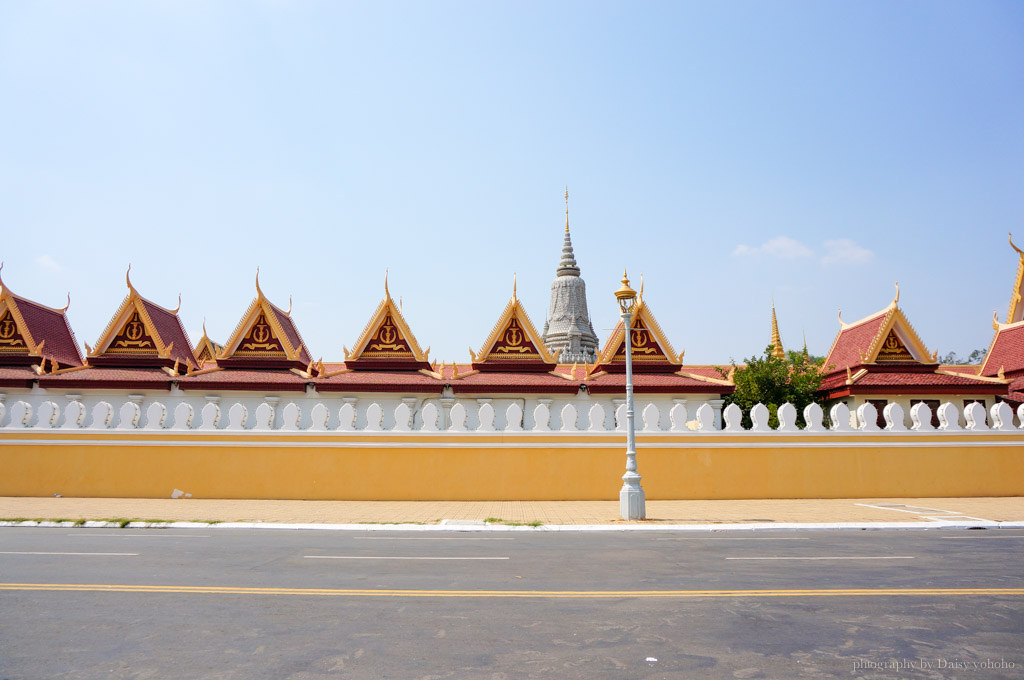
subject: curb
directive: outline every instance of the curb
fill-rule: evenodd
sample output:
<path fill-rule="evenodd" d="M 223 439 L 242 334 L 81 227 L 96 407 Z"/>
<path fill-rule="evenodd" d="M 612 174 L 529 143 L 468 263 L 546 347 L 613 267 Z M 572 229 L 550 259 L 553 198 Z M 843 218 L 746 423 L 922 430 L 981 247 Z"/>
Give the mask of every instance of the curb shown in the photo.
<path fill-rule="evenodd" d="M 819 530 L 952 530 L 979 529 L 1024 529 L 1024 521 L 999 522 L 982 520 L 969 522 L 949 522 L 939 521 L 917 522 L 791 523 L 706 524 L 664 525 L 630 524 L 511 526 L 496 524 L 469 525 L 373 524 L 277 523 L 267 522 L 132 522 L 125 524 L 115 522 L 87 521 L 80 523 L 70 521 L 58 522 L 46 521 L 0 522 L 0 528 L 14 527 L 136 529 L 238 529 L 376 532 L 384 531 L 423 532 L 681 532 L 701 533 L 788 530 L 808 531 Z"/>

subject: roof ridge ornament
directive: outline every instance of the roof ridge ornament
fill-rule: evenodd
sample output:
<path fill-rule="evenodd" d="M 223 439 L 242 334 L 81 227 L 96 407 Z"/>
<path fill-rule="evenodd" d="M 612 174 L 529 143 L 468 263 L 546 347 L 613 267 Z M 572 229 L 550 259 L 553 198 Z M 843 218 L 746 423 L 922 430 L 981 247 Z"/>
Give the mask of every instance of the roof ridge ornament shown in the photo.
<path fill-rule="evenodd" d="M 262 298 L 265 297 L 261 289 L 259 282 L 259 277 L 260 269 L 258 265 L 256 272 L 256 276 L 255 281 L 258 297 Z"/>
<path fill-rule="evenodd" d="M 289 295 L 289 307 L 286 313 L 285 313 L 289 318 L 292 310 L 292 295 Z"/>
<path fill-rule="evenodd" d="M 388 285 L 388 281 L 389 271 L 386 267 L 384 285 L 386 298 L 390 300 L 390 295 Z"/>
<path fill-rule="evenodd" d="M 2 279 L 2 271 L 4 264 L 1 260 L 0 262 L 0 291 L 4 290 L 6 287 Z"/>
<path fill-rule="evenodd" d="M 513 281 L 513 294 L 512 296 L 513 300 L 517 300 L 517 274 L 518 273 L 514 272 Z"/>
<path fill-rule="evenodd" d="M 841 329 L 845 329 L 849 327 L 849 324 L 845 323 L 842 318 L 841 314 L 842 314 L 841 308 L 839 309 L 838 310 L 838 319 Z"/>
<path fill-rule="evenodd" d="M 1013 243 L 1012 238 L 1012 231 L 1009 234 L 1009 242 L 1012 248 L 1024 259 L 1024 252 Z"/>
<path fill-rule="evenodd" d="M 896 280 L 895 285 L 896 292 L 895 296 L 891 304 L 894 307 L 898 305 L 900 295 L 899 284 Z"/>
<path fill-rule="evenodd" d="M 137 293 L 137 292 L 131 282 L 130 277 L 130 273 L 132 265 L 129 263 L 126 273 L 126 284 L 128 288 L 131 293 Z"/>
<path fill-rule="evenodd" d="M 179 313 L 181 305 L 181 293 L 179 293 L 178 299 L 178 303 L 177 307 L 173 310 L 173 314 L 176 315 Z"/>
<path fill-rule="evenodd" d="M 67 295 L 67 301 L 65 306 L 60 310 L 62 313 L 66 313 L 66 312 L 70 306 L 71 299 L 70 296 L 70 292 L 68 292 Z"/>

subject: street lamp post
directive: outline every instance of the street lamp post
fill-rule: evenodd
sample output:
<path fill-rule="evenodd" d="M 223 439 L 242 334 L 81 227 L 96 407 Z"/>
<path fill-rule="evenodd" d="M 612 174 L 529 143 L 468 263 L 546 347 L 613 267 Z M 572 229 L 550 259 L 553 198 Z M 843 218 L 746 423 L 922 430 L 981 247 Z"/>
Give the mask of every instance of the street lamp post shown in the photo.
<path fill-rule="evenodd" d="M 646 518 L 644 492 L 641 486 L 641 476 L 637 471 L 635 443 L 633 389 L 631 349 L 631 322 L 636 303 L 636 293 L 629 285 L 628 277 L 625 271 L 622 284 L 615 294 L 620 308 L 624 331 L 626 367 L 626 408 L 627 432 L 626 471 L 622 478 L 623 485 L 620 491 L 620 517 L 625 520 L 638 520 Z"/>

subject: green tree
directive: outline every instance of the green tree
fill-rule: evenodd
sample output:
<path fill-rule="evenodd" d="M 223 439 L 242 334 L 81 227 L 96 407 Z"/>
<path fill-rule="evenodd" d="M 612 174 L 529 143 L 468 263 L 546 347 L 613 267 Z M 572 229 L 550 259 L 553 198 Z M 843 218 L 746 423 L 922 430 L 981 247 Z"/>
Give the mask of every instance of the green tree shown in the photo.
<path fill-rule="evenodd" d="M 820 386 L 825 374 L 824 358 L 810 355 L 806 350 L 788 352 L 786 358 L 779 358 L 772 354 L 772 346 L 768 345 L 762 357 L 746 358 L 744 367 L 732 362 L 735 392 L 725 397 L 725 405 L 735 403 L 742 410 L 744 427 L 751 428 L 750 409 L 758 403 L 763 403 L 769 410 L 770 416 L 769 425 L 774 428 L 778 426 L 777 410 L 780 405 L 789 402 L 797 408 L 797 427 L 804 428 L 803 410 L 808 404 L 824 402 L 815 393 Z M 719 367 L 719 372 L 724 376 L 729 374 Z"/>

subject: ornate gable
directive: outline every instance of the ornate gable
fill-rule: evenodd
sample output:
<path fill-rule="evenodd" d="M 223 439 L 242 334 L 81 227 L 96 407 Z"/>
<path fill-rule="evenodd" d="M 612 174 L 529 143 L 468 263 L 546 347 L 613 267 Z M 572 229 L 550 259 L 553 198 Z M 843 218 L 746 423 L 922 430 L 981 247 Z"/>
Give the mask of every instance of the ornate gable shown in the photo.
<path fill-rule="evenodd" d="M 887 363 L 914 362 L 922 364 L 930 364 L 937 363 L 937 353 L 930 353 L 904 314 L 896 305 L 897 300 L 894 300 L 881 326 L 869 345 L 863 352 L 863 363 Z"/>
<path fill-rule="evenodd" d="M 682 363 L 682 353 L 676 354 L 649 307 L 641 297 L 635 309 L 631 323 L 631 344 L 633 367 L 634 371 L 673 372 L 680 370 Z M 598 359 L 593 371 L 606 370 L 617 372 L 625 370 L 625 335 L 623 323 L 620 319 Z"/>
<path fill-rule="evenodd" d="M 19 329 L 17 322 L 14 318 L 10 308 L 4 310 L 0 318 L 0 353 L 7 354 L 12 354 L 29 355 L 29 345 Z"/>
<path fill-rule="evenodd" d="M 225 348 L 221 345 L 212 341 L 208 336 L 205 325 L 205 320 L 204 318 L 203 331 L 203 335 L 197 344 L 195 354 L 197 363 L 201 366 L 206 363 L 217 361 L 216 358 Z"/>
<path fill-rule="evenodd" d="M 47 307 L 13 294 L 0 277 L 0 364 L 13 365 L 37 365 L 37 370 L 51 373 L 85 366 L 73 332 L 67 320 L 66 313 L 68 306 L 58 309 Z"/>
<path fill-rule="evenodd" d="M 400 309 L 391 298 L 385 278 L 385 297 L 380 303 L 358 339 L 352 351 L 344 347 L 346 367 L 379 370 L 412 369 L 429 369 L 428 357 L 429 349 L 425 352 L 421 350 Z"/>
<path fill-rule="evenodd" d="M 225 367 L 249 367 L 310 369 L 312 360 L 290 315 L 291 309 L 284 311 L 272 304 L 264 295 L 259 285 L 259 273 L 257 269 L 256 283 L 257 295 L 216 358 L 218 365 Z"/>
<path fill-rule="evenodd" d="M 180 304 L 173 310 L 164 308 L 142 297 L 130 282 L 130 265 L 126 276 L 127 294 L 94 347 L 86 346 L 88 359 L 92 365 L 131 366 L 141 367 L 158 366 L 170 369 L 173 374 L 182 373 L 198 366 L 190 343 L 178 316 Z"/>
<path fill-rule="evenodd" d="M 514 283 L 513 295 L 483 344 L 479 353 L 474 352 L 470 349 L 474 369 L 498 371 L 505 370 L 532 370 L 549 371 L 554 369 L 557 364 L 557 357 L 548 350 L 516 295 L 516 288 Z"/>

